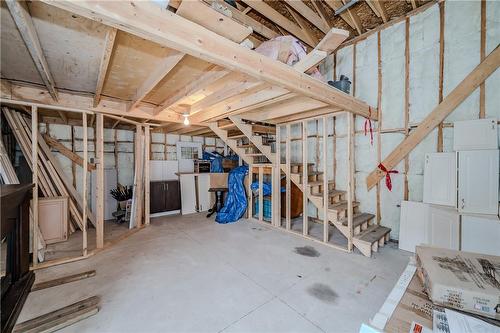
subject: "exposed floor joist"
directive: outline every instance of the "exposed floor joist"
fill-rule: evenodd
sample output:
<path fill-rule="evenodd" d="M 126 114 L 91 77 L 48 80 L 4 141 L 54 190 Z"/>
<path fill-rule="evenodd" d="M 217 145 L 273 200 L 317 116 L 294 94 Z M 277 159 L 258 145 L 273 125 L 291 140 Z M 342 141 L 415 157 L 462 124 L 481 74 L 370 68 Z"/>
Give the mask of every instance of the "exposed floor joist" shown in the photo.
<path fill-rule="evenodd" d="M 99 71 L 94 97 L 93 106 L 95 107 L 99 104 L 109 64 L 112 54 L 117 33 L 117 28 L 109 28 L 106 34 L 105 38 L 103 51 L 100 64 Z"/>
<path fill-rule="evenodd" d="M 123 3 L 110 2 L 100 3 L 80 1 L 79 2 L 63 1 L 54 2 L 50 1 L 44 1 L 49 4 L 121 29 L 138 36 L 216 64 L 245 73 L 254 77 L 285 88 L 291 91 L 326 103 L 366 117 L 370 117 L 370 107 L 365 103 L 335 89 L 320 81 L 298 72 L 286 65 L 273 60 L 254 52 L 249 52 L 247 48 L 226 39 L 200 26 L 194 25 L 185 19 L 167 11 L 158 11 L 154 5 L 147 3 L 139 2 L 124 6 Z M 376 108 L 371 108 L 372 118 L 376 118 Z"/>
<path fill-rule="evenodd" d="M 284 0 L 287 4 L 301 15 L 308 21 L 321 31 L 326 34 L 331 28 L 322 20 L 322 18 L 306 5 L 304 2 L 295 0 Z"/>

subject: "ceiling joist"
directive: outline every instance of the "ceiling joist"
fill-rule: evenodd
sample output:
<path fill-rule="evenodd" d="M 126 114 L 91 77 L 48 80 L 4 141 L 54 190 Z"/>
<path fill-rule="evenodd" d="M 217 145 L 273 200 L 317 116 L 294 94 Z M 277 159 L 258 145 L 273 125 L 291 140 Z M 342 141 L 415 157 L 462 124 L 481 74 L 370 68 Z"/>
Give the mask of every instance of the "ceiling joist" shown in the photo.
<path fill-rule="evenodd" d="M 306 5 L 303 1 L 297 0 L 285 0 L 288 6 L 292 8 L 301 15 L 308 21 L 321 31 L 326 34 L 330 28 L 328 24 L 324 21 L 323 21 L 321 17 Z"/>
<path fill-rule="evenodd" d="M 102 55 L 99 69 L 97 82 L 94 97 L 93 106 L 95 107 L 99 104 L 108 68 L 113 51 L 116 37 L 117 33 L 117 28 L 109 28 L 106 34 L 105 38 L 103 51 Z"/>

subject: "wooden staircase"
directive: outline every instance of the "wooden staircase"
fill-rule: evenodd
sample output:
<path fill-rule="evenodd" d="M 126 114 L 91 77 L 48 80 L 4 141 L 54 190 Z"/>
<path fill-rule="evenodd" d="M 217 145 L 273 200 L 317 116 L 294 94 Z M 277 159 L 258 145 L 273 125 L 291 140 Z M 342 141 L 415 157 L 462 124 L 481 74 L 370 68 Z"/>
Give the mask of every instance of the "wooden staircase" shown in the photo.
<path fill-rule="evenodd" d="M 359 212 L 359 202 L 352 202 L 353 216 L 352 233 L 350 233 L 348 225 L 348 211 L 347 192 L 335 189 L 334 181 L 328 181 L 328 222 L 334 226 L 347 238 L 352 234 L 352 243 L 366 256 L 371 257 L 372 252 L 377 252 L 378 248 L 385 245 L 389 238 L 390 229 L 373 223 L 374 215 L 366 213 Z M 266 138 L 276 133 L 276 128 L 271 125 L 257 125 L 245 122 L 240 116 L 229 116 L 229 120 L 225 120 L 210 124 L 210 128 L 234 151 L 249 165 L 258 166 L 264 165 L 268 166 L 275 165 L 277 155 L 272 151 L 270 143 Z M 315 170 L 315 166 L 312 162 L 307 164 L 307 175 L 304 172 L 302 163 L 291 163 L 290 168 L 290 174 L 287 173 L 287 164 L 280 164 L 280 168 L 298 188 L 303 191 L 303 177 L 307 176 L 306 189 L 307 199 L 314 204 L 318 211 L 323 211 L 324 205 L 324 176 L 323 172 Z"/>

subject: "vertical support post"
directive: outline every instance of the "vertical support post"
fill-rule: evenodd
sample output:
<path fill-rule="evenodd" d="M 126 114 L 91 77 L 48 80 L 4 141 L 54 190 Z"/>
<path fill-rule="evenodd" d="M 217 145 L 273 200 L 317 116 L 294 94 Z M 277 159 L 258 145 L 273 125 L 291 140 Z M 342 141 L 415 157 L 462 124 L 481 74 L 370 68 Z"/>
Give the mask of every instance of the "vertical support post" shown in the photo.
<path fill-rule="evenodd" d="M 263 220 L 263 209 L 264 211 L 263 204 L 263 167 L 259 166 L 259 184 L 258 207 L 259 207 L 258 216 L 259 222 L 262 222 Z"/>
<path fill-rule="evenodd" d="M 247 185 L 248 200 L 247 217 L 248 218 L 252 218 L 253 216 L 253 195 L 252 191 L 251 186 L 253 179 L 253 166 L 249 164 L 248 168 L 249 172 L 248 173 L 246 186 Z"/>
<path fill-rule="evenodd" d="M 377 100 L 378 117 L 377 136 L 377 166 L 381 161 L 381 138 L 382 118 L 383 114 L 381 106 L 382 96 L 382 73 L 381 50 L 381 34 L 379 30 L 377 33 L 377 75 L 378 79 Z M 380 225 L 381 217 L 381 204 L 380 199 L 381 195 L 380 182 L 377 182 L 376 187 L 376 223 Z"/>
<path fill-rule="evenodd" d="M 445 2 L 439 2 L 440 26 L 440 33 L 439 64 L 439 84 L 438 103 L 440 104 L 443 100 L 443 92 L 444 70 L 444 53 L 445 43 L 444 39 L 445 19 Z M 438 136 L 437 151 L 442 153 L 443 149 L 443 125 L 441 122 L 438 126 Z"/>
<path fill-rule="evenodd" d="M 83 256 L 87 256 L 88 248 L 87 219 L 87 177 L 88 167 L 87 169 L 88 161 L 88 144 L 87 113 L 82 113 L 83 137 L 83 156 L 82 179 L 82 228 L 82 252 Z"/>
<path fill-rule="evenodd" d="M 486 0 L 481 0 L 481 16 L 480 21 L 481 19 L 480 28 L 480 62 L 484 61 L 486 54 L 486 28 L 487 30 L 486 23 Z M 485 82 L 483 81 L 480 85 L 480 106 L 479 117 L 480 119 L 485 118 L 486 114 L 485 105 Z"/>
<path fill-rule="evenodd" d="M 409 137 L 409 108 L 410 104 L 409 100 L 410 96 L 409 79 L 410 55 L 410 45 L 409 41 L 410 37 L 410 20 L 408 16 L 405 21 L 405 91 L 404 120 L 404 124 L 405 138 Z M 408 174 L 410 166 L 409 165 L 409 156 L 407 155 L 404 160 L 404 173 L 405 171 L 404 180 L 404 190 L 403 197 L 406 202 L 409 197 L 409 193 Z"/>
<path fill-rule="evenodd" d="M 326 244 L 329 240 L 329 220 L 328 216 L 329 196 L 328 178 L 327 163 L 328 159 L 327 148 L 327 141 L 328 137 L 327 128 L 327 118 L 325 115 L 322 120 L 323 124 L 323 145 L 322 149 L 323 159 L 322 157 L 323 165 L 323 199 L 323 240 Z"/>
<path fill-rule="evenodd" d="M 38 111 L 37 106 L 32 106 L 31 113 L 32 119 L 31 117 L 32 122 L 31 126 L 32 128 L 31 132 L 32 148 L 32 181 L 34 185 L 33 189 L 32 200 L 33 227 L 32 232 L 33 247 L 32 251 L 33 255 L 33 267 L 36 267 L 38 263 L 38 233 L 37 231 L 39 227 L 38 224 L 38 157 Z"/>
<path fill-rule="evenodd" d="M 144 150 L 145 154 L 144 163 L 144 214 L 145 224 L 147 227 L 150 223 L 150 165 L 149 167 L 150 161 L 150 126 L 146 124 L 145 128 L 144 141 Z"/>
<path fill-rule="evenodd" d="M 143 168 L 144 164 L 144 141 L 142 129 L 142 125 L 136 125 L 135 146 L 135 160 L 136 168 L 135 166 L 136 173 L 134 178 L 136 183 L 134 188 L 135 196 L 135 211 L 133 210 L 135 219 L 136 227 L 139 228 L 141 227 L 143 223 L 142 219 L 143 213 L 143 209 L 142 211 L 144 201 L 143 200 L 144 191 L 143 182 L 144 172 Z"/>
<path fill-rule="evenodd" d="M 348 171 L 347 194 L 347 207 L 348 229 L 348 251 L 351 252 L 353 248 L 353 244 L 352 240 L 353 236 L 353 199 L 354 195 L 353 191 L 354 179 L 354 157 L 353 153 L 354 147 L 354 118 L 352 113 L 347 113 L 348 121 Z"/>
<path fill-rule="evenodd" d="M 103 114 L 97 112 L 96 117 L 96 131 L 95 136 L 96 148 L 97 166 L 96 175 L 97 181 L 96 192 L 96 248 L 103 248 L 104 244 L 104 136 L 103 129 L 104 123 Z"/>
<path fill-rule="evenodd" d="M 287 134 L 286 139 L 286 229 L 289 230 L 291 229 L 291 172 L 291 142 L 290 138 L 291 134 L 291 128 L 290 124 L 287 124 L 286 131 Z"/>
<path fill-rule="evenodd" d="M 303 157 L 302 164 L 302 176 L 303 198 L 303 236 L 307 236 L 309 232 L 308 223 L 308 197 L 307 193 L 308 173 L 308 157 L 307 144 L 308 140 L 307 133 L 307 121 L 302 121 L 302 159 Z"/>
<path fill-rule="evenodd" d="M 281 227 L 281 174 L 281 126 L 277 124 L 276 129 L 276 147 L 275 164 L 273 167 L 273 203 L 273 216 L 274 226 Z"/>
<path fill-rule="evenodd" d="M 330 226 L 330 222 L 328 218 L 328 209 L 329 199 L 328 176 L 328 151 L 327 146 L 328 142 L 327 121 L 328 118 L 325 115 L 323 118 L 323 242 L 328 243 Z"/>

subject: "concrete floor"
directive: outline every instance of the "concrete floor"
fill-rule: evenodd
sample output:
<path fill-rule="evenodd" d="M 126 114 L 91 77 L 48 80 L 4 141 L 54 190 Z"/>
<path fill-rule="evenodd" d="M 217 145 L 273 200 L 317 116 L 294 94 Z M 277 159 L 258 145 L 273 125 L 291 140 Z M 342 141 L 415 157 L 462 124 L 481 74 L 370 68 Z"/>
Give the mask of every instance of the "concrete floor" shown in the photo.
<path fill-rule="evenodd" d="M 377 312 L 408 262 L 409 254 L 389 245 L 383 248 L 371 259 L 356 253 L 348 254 L 279 230 L 244 220 L 230 225 L 219 225 L 201 215 L 154 218 L 152 225 L 109 249 L 89 259 L 43 270 L 37 272 L 37 282 L 94 268 L 98 273 L 95 277 L 49 289 L 33 292 L 29 296 L 18 322 L 23 321 L 94 295 L 101 295 L 101 308 L 98 314 L 67 328 L 62 332 L 358 332 L 361 322 L 366 322 Z"/>

